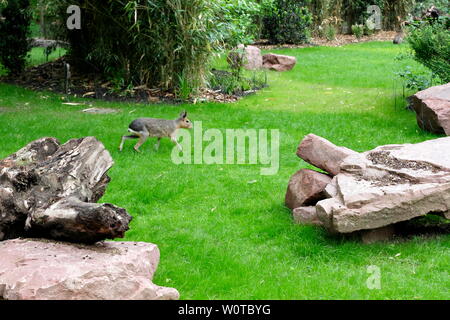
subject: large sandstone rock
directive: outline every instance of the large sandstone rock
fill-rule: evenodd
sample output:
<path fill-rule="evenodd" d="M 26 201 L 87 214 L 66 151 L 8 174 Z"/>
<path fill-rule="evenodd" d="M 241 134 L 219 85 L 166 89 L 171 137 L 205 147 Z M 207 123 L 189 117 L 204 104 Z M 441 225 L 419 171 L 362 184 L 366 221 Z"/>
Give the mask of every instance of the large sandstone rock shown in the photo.
<path fill-rule="evenodd" d="M 368 244 L 374 243 L 377 242 L 390 240 L 395 234 L 395 229 L 393 225 L 382 227 L 377 229 L 365 230 L 361 232 L 361 239 L 363 243 Z"/>
<path fill-rule="evenodd" d="M 157 286 L 151 281 L 158 265 L 159 259 L 159 251 L 156 245 L 148 243 L 124 242 L 106 242 L 93 245 L 84 245 L 56 242 L 48 240 L 17 239 L 0 242 L 0 299 L 13 300 L 101 300 L 105 299 L 134 300 L 172 300 L 180 298 L 176 289 Z"/>
<path fill-rule="evenodd" d="M 360 230 L 376 229 L 430 213 L 441 213 L 446 217 L 450 208 L 450 151 L 450 137 L 431 140 L 416 144 L 392 145 L 381 146 L 371 151 L 346 157 L 340 165 L 340 173 L 334 177 L 331 183 L 326 187 L 326 191 L 330 198 L 318 202 L 316 206 L 318 216 L 326 228 L 333 232 L 348 233 Z"/>
<path fill-rule="evenodd" d="M 288 208 L 293 209 L 298 207 L 314 205 L 319 201 L 326 198 L 324 191 L 326 186 L 331 182 L 331 178 L 324 174 L 313 170 L 305 169 L 301 169 L 290 178 L 285 198 L 285 203 Z"/>
<path fill-rule="evenodd" d="M 103 195 L 110 180 L 107 174 L 113 163 L 111 156 L 102 143 L 93 137 L 87 137 L 79 139 L 73 139 L 62 145 L 54 138 L 44 138 L 34 141 L 7 158 L 0 161 L 0 240 L 11 239 L 19 237 L 41 237 L 76 242 L 94 243 L 101 240 L 123 237 L 128 228 L 131 217 L 125 210 L 110 204 L 102 204 L 96 203 Z"/>
<path fill-rule="evenodd" d="M 250 70 L 257 70 L 262 68 L 262 61 L 263 63 L 262 57 L 261 50 L 258 48 L 254 46 L 245 46 L 245 61 L 244 68 Z"/>
<path fill-rule="evenodd" d="M 322 221 L 318 218 L 316 208 L 315 206 L 308 206 L 304 207 L 299 207 L 294 209 L 293 212 L 293 218 L 295 223 L 306 225 L 316 225 L 321 226 L 323 225 Z"/>
<path fill-rule="evenodd" d="M 450 83 L 439 86 L 435 86 L 419 92 L 409 98 L 410 102 L 416 113 L 417 121 L 420 128 L 435 133 L 443 133 L 450 136 Z"/>
<path fill-rule="evenodd" d="M 359 153 L 344 147 L 340 147 L 323 138 L 313 134 L 308 134 L 301 142 L 297 150 L 297 156 L 309 163 L 333 175 L 340 173 L 340 164 L 347 156 L 356 155 Z"/>
<path fill-rule="evenodd" d="M 246 46 L 239 44 L 236 50 L 231 51 L 228 57 L 228 61 L 232 68 L 241 65 L 246 69 L 249 70 L 257 70 L 263 68 L 263 60 L 261 52 L 259 48 L 250 45 Z"/>
<path fill-rule="evenodd" d="M 279 72 L 292 70 L 296 64 L 297 60 L 296 57 L 270 53 L 268 54 L 263 55 L 262 60 L 263 58 L 263 68 L 264 68 L 275 71 L 281 71 Z"/>

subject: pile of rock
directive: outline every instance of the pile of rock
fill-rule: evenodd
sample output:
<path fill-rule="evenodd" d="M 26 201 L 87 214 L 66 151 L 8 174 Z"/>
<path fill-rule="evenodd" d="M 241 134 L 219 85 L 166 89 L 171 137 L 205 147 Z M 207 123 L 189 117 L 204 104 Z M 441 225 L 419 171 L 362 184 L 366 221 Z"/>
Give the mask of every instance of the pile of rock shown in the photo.
<path fill-rule="evenodd" d="M 360 232 L 366 242 L 391 236 L 394 232 L 393 225 L 397 223 L 432 213 L 441 215 L 448 219 L 450 218 L 450 151 L 450 137 L 431 140 L 416 144 L 386 145 L 363 153 L 359 153 L 346 148 L 337 146 L 325 139 L 309 133 L 298 146 L 297 155 L 309 163 L 325 171 L 325 173 L 303 169 L 293 175 L 289 183 L 285 201 L 287 206 L 292 210 L 296 223 L 321 225 L 333 233 L 347 233 Z"/>
<path fill-rule="evenodd" d="M 418 125 L 424 130 L 434 133 L 450 135 L 450 82 L 444 85 L 431 87 L 417 93 L 409 98 L 410 104 L 415 111 Z"/>
<path fill-rule="evenodd" d="M 292 70 L 296 64 L 297 61 L 295 57 L 270 53 L 262 55 L 261 50 L 257 47 L 249 45 L 247 47 L 240 43 L 237 48 L 230 52 L 228 58 L 228 62 L 232 68 L 236 68 L 237 66 L 242 65 L 245 69 L 250 70 L 266 69 L 280 72 Z"/>
<path fill-rule="evenodd" d="M 0 299 L 166 299 L 178 298 L 178 292 L 174 289 L 167 289 L 156 286 L 150 281 L 160 259 L 156 245 L 140 243 L 97 243 L 103 240 L 123 237 L 132 218 L 125 209 L 106 203 L 96 203 L 103 195 L 110 180 L 107 174 L 113 163 L 110 154 L 98 140 L 92 137 L 73 139 L 62 145 L 54 138 L 45 138 L 34 141 L 12 155 L 0 161 Z M 38 238 L 33 240 L 23 238 Z"/>

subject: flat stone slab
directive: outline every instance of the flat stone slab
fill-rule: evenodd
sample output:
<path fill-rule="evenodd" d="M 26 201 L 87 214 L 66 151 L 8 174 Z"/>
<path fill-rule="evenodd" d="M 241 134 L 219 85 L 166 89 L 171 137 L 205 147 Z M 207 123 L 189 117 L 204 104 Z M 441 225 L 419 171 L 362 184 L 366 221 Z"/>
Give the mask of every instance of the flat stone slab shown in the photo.
<path fill-rule="evenodd" d="M 102 242 L 92 245 L 85 245 L 39 239 L 16 239 L 0 242 L 0 299 L 11 300 L 174 300 L 180 298 L 177 289 L 158 286 L 151 281 L 159 263 L 160 254 L 156 245 L 150 243 L 136 242 Z"/>
<path fill-rule="evenodd" d="M 330 198 L 318 202 L 316 206 L 318 217 L 330 231 L 349 233 L 354 231 L 375 229 L 431 213 L 441 213 L 446 217 L 450 208 L 450 137 L 446 137 L 415 144 L 393 145 L 382 146 L 370 151 L 350 156 L 344 159 L 340 166 L 340 172 L 325 189 Z"/>

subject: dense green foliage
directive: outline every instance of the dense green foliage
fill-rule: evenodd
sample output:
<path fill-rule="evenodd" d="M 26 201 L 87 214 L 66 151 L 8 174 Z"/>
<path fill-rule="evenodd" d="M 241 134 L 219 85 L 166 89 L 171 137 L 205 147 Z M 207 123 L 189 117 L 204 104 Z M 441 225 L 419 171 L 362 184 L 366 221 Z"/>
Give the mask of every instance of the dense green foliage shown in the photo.
<path fill-rule="evenodd" d="M 420 17 L 422 14 L 424 12 L 432 6 L 435 6 L 442 14 L 446 14 L 450 13 L 450 9 L 449 2 L 448 0 L 415 0 L 412 8 L 411 13 L 413 16 Z"/>
<path fill-rule="evenodd" d="M 364 35 L 372 32 L 365 23 L 367 6 L 373 4 L 379 5 L 382 10 L 383 24 L 386 28 L 397 28 L 413 4 L 425 6 L 429 2 L 408 0 L 321 0 L 317 1 L 303 0 L 185 0 L 105 1 L 32 0 L 35 20 L 44 21 L 41 28 L 51 36 L 70 41 L 71 46 L 69 53 L 73 63 L 83 67 L 88 72 L 95 72 L 111 79 L 118 89 L 144 85 L 151 87 L 160 87 L 178 92 L 195 92 L 196 88 L 204 85 L 209 76 L 209 63 L 213 55 L 227 49 L 233 48 L 240 43 L 247 44 L 261 36 L 276 44 L 287 43 L 298 44 L 308 42 L 311 30 L 316 30 L 320 36 L 333 40 L 336 34 L 342 31 L 342 24 L 346 23 L 349 27 L 355 24 L 364 24 Z M 66 9 L 69 4 L 78 4 L 82 9 L 82 30 L 69 31 L 64 24 L 67 17 Z"/>
<path fill-rule="evenodd" d="M 69 55 L 73 63 L 87 71 L 94 71 L 110 78 L 121 87 L 144 85 L 151 87 L 160 87 L 178 92 L 191 92 L 203 85 L 208 73 L 210 59 L 213 54 L 241 43 L 250 43 L 257 32 L 253 19 L 259 10 L 259 6 L 256 1 L 246 0 L 164 0 L 128 1 L 96 0 L 58 1 L 52 0 L 52 5 L 48 5 L 47 19 L 60 27 L 52 30 L 53 35 L 70 43 Z M 68 30 L 60 17 L 67 17 L 65 10 L 69 4 L 79 5 L 82 10 L 82 30 Z"/>
<path fill-rule="evenodd" d="M 11 85 L 0 84 L 0 140 L 0 158 L 4 158 L 31 141 L 46 136 L 56 136 L 60 141 L 87 136 L 96 136 L 112 155 L 115 163 L 109 172 L 111 181 L 101 202 L 108 202 L 126 208 L 134 218 L 124 241 L 144 241 L 157 244 L 161 252 L 161 259 L 154 280 L 155 284 L 176 287 L 184 299 L 448 299 L 450 254 L 450 239 L 449 235 L 421 236 L 365 246 L 357 241 L 331 236 L 319 227 L 295 225 L 289 210 L 284 207 L 284 198 L 289 177 L 299 169 L 312 167 L 295 155 L 297 145 L 306 134 L 315 133 L 339 145 L 363 152 L 383 144 L 413 143 L 439 137 L 419 130 L 414 113 L 405 110 L 401 100 L 401 92 L 397 92 L 397 108 L 393 94 L 392 71 L 400 64 L 410 64 L 414 69 L 423 67 L 414 61 L 395 61 L 394 57 L 407 49 L 405 45 L 396 46 L 389 42 L 374 42 L 335 47 L 318 47 L 278 50 L 274 52 L 295 56 L 299 63 L 291 72 L 269 72 L 270 88 L 231 104 L 207 103 L 176 105 L 158 104 L 149 106 L 130 103 L 112 103 L 88 99 L 70 99 L 97 107 L 117 108 L 123 112 L 107 115 L 94 115 L 81 112 L 86 106 L 62 106 L 61 95 L 31 91 Z M 138 117 L 174 118 L 185 108 L 193 121 L 202 121 L 204 129 L 216 128 L 225 134 L 227 128 L 280 129 L 280 170 L 276 176 L 259 176 L 260 165 L 175 165 L 170 159 L 173 143 L 163 138 L 159 152 L 153 150 L 154 138 L 142 147 L 142 154 L 133 153 L 131 141 L 120 154 L 117 149 L 121 134 L 125 134 L 130 121 Z M 370 290 L 366 285 L 369 275 L 366 268 L 371 265 L 379 266 L 381 273 L 381 290 Z M 217 69 L 226 68 L 225 58 L 214 63 Z"/>
<path fill-rule="evenodd" d="M 267 5 L 263 14 L 263 33 L 271 43 L 288 43 L 299 44 L 308 42 L 310 35 L 310 28 L 312 21 L 312 17 L 306 5 L 307 1 L 297 0 L 274 0 L 271 4 Z"/>
<path fill-rule="evenodd" d="M 197 87 L 203 82 L 211 53 L 218 42 L 212 17 L 214 13 L 208 0 L 159 0 L 142 2 L 138 5 L 136 1 L 95 0 L 97 1 L 78 0 L 76 1 L 60 1 L 54 4 L 60 7 L 60 16 L 70 3 L 79 5 L 83 15 L 81 30 L 69 30 L 63 25 L 61 31 L 65 32 L 65 37 L 70 43 L 69 55 L 73 62 L 80 66 L 110 77 L 125 86 L 134 85 L 158 86 L 167 89 L 177 88 L 181 76 L 193 87 Z"/>
<path fill-rule="evenodd" d="M 354 34 L 357 39 L 359 39 L 363 36 L 364 32 L 364 26 L 359 24 L 354 24 L 356 25 L 352 25 L 351 29 L 353 34 Z"/>
<path fill-rule="evenodd" d="M 229 48 L 233 48 L 240 44 L 250 44 L 259 34 L 259 27 L 255 20 L 260 13 L 261 7 L 256 0 L 211 0 L 215 4 L 213 17 L 216 30 L 223 44 L 223 47 Z"/>
<path fill-rule="evenodd" d="M 31 15 L 29 10 L 30 0 L 18 0 L 5 2 L 0 2 L 0 11 L 1 15 L 0 24 L 0 62 L 10 73 L 17 74 L 21 72 L 25 68 L 26 62 L 26 57 L 30 49 L 28 38 L 30 31 Z"/>
<path fill-rule="evenodd" d="M 344 20 L 350 25 L 358 23 L 359 24 L 364 24 L 365 20 L 367 19 L 369 15 L 367 11 L 368 6 L 373 5 L 378 5 L 382 10 L 384 2 L 383 0 L 343 0 L 342 8 L 343 8 L 342 12 Z"/>
<path fill-rule="evenodd" d="M 414 24 L 409 28 L 409 32 L 407 40 L 413 50 L 415 59 L 427 67 L 440 77 L 443 82 L 450 82 L 450 20 L 447 16 L 435 21 L 421 21 Z"/>
<path fill-rule="evenodd" d="M 369 15 L 367 9 L 369 5 L 378 5 L 381 10 L 382 25 L 384 30 L 394 30 L 400 28 L 401 22 L 406 20 L 408 14 L 412 9 L 415 0 L 317 0 L 311 2 L 309 6 L 314 18 L 314 25 L 316 29 L 323 24 L 323 22 L 332 18 L 338 21 L 337 23 L 341 28 L 344 24 L 349 27 L 355 24 L 364 24 Z"/>

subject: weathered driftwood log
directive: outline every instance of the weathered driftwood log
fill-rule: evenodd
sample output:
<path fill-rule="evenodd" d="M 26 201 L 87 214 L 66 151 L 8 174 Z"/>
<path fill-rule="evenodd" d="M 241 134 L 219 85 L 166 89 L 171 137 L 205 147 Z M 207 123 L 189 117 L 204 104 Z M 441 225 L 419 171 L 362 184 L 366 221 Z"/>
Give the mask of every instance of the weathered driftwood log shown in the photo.
<path fill-rule="evenodd" d="M 0 161 L 0 240 L 10 239 L 25 236 L 42 237 L 69 241 L 90 243 L 105 239 L 112 239 L 118 237 L 122 237 L 127 230 L 131 217 L 125 210 L 110 204 L 100 204 L 96 203 L 102 196 L 109 181 L 107 174 L 113 163 L 111 156 L 101 143 L 93 137 L 77 139 L 72 139 L 62 146 L 56 138 L 44 138 L 34 141 L 6 159 Z"/>

